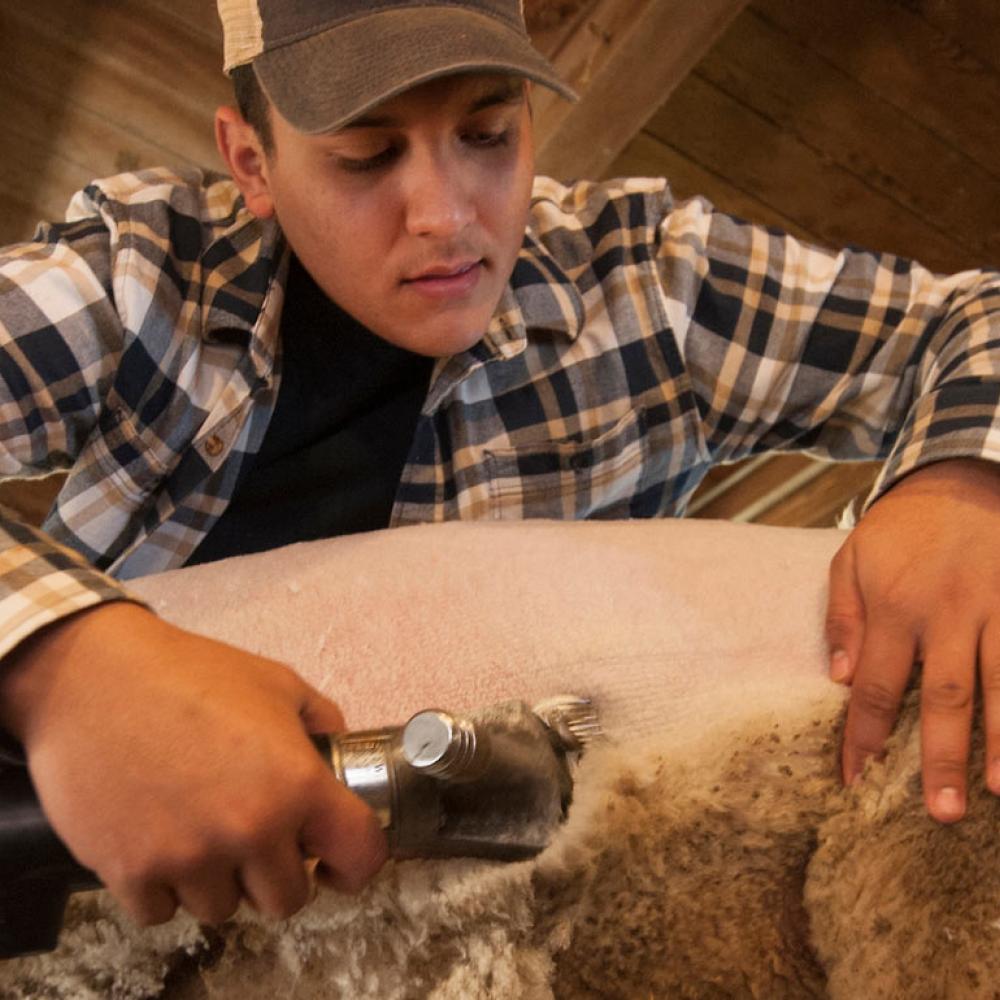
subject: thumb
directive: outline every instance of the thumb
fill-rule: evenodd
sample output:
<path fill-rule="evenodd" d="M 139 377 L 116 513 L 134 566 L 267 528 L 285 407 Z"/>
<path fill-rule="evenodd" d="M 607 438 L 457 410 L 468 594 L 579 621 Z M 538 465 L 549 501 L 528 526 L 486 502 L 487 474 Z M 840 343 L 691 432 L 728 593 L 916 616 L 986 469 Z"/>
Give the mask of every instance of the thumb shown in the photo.
<path fill-rule="evenodd" d="M 825 627 L 830 663 L 831 678 L 838 683 L 849 684 L 853 678 L 859 661 L 864 638 L 865 620 L 864 601 L 858 585 L 853 538 L 848 538 L 831 562 Z"/>
<path fill-rule="evenodd" d="M 308 685 L 303 684 L 304 694 L 299 713 L 306 730 L 311 734 L 332 733 L 341 733 L 347 728 L 342 712 L 337 704 Z"/>

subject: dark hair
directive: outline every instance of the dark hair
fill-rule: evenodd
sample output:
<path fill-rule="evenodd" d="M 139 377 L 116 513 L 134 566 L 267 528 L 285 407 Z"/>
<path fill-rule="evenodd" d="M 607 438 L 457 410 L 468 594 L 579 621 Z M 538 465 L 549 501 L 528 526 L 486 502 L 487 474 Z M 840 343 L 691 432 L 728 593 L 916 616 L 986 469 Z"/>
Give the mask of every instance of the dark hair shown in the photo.
<path fill-rule="evenodd" d="M 273 135 L 270 116 L 270 103 L 250 65 L 242 65 L 234 68 L 231 72 L 235 98 L 241 115 L 254 129 L 266 155 L 272 155 L 274 148 Z"/>

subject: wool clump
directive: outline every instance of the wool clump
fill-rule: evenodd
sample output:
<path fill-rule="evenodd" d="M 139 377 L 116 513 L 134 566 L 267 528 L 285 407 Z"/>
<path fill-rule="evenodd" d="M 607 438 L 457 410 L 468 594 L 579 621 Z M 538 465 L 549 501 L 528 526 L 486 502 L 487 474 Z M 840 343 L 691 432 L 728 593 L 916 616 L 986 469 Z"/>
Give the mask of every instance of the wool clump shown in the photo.
<path fill-rule="evenodd" d="M 443 1000 L 634 998 L 896 998 L 992 998 L 1000 978 L 995 946 L 1000 910 L 994 843 L 1000 808 L 988 792 L 973 792 L 966 821 L 946 828 L 925 817 L 919 787 L 918 705 L 914 694 L 885 761 L 869 767 L 861 787 L 842 790 L 835 766 L 841 699 L 833 696 L 804 707 L 794 720 L 769 713 L 703 732 L 700 740 L 682 734 L 599 748 L 582 767 L 569 820 L 546 851 L 532 861 L 513 863 L 459 860 L 394 862 L 357 898 L 324 891 L 300 915 L 277 925 L 244 911 L 218 929 L 201 928 L 184 916 L 152 931 L 133 930 L 104 893 L 75 899 L 60 948 L 51 956 L 19 960 L 0 966 L 0 997 L 119 1000 L 231 998 L 433 998 Z"/>

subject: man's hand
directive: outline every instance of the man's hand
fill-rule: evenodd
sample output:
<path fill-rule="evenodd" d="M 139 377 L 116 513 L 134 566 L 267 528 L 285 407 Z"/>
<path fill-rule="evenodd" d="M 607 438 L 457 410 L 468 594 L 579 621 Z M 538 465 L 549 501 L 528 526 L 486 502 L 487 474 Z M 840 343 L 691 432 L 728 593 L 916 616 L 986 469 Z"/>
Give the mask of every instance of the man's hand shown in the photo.
<path fill-rule="evenodd" d="M 305 858 L 319 858 L 321 875 L 340 888 L 357 890 L 376 873 L 386 857 L 385 839 L 371 811 L 330 774 L 306 733 L 343 729 L 341 712 L 282 665 L 179 630 L 136 605 L 117 602 L 81 613 L 41 632 L 12 653 L 0 674 L 0 720 L 24 743 L 36 788 L 50 822 L 80 862 L 93 870 L 135 919 L 144 925 L 168 920 L 180 904 L 201 921 L 217 924 L 231 915 L 243 897 L 265 914 L 286 918 L 306 902 L 310 891 Z"/>
<path fill-rule="evenodd" d="M 932 816 L 945 823 L 959 820 L 965 812 L 967 767 L 977 671 L 981 679 L 986 726 L 987 779 L 990 790 L 1000 795 L 1000 467 L 974 460 L 950 460 L 928 466 L 911 474 L 873 505 L 836 556 L 831 567 L 827 627 L 833 678 L 852 684 L 843 747 L 844 781 L 852 781 L 860 772 L 867 757 L 880 751 L 892 728 L 915 662 L 922 662 L 921 715 L 922 765 L 925 803 Z"/>

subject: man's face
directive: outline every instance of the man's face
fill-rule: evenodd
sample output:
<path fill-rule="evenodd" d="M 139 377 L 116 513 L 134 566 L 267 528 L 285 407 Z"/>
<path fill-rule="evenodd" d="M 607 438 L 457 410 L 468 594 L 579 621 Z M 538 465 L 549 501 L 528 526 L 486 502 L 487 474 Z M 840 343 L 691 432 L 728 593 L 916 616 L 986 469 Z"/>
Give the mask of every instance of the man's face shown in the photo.
<path fill-rule="evenodd" d="M 530 112 L 522 81 L 502 76 L 455 76 L 430 82 L 389 101 L 337 133 L 310 136 L 298 132 L 272 108 L 274 150 L 261 167 L 277 219 L 300 260 L 327 295 L 375 333 L 401 347 L 429 356 L 445 356 L 468 348 L 482 336 L 511 274 L 523 237 L 533 177 L 533 149 Z"/>

